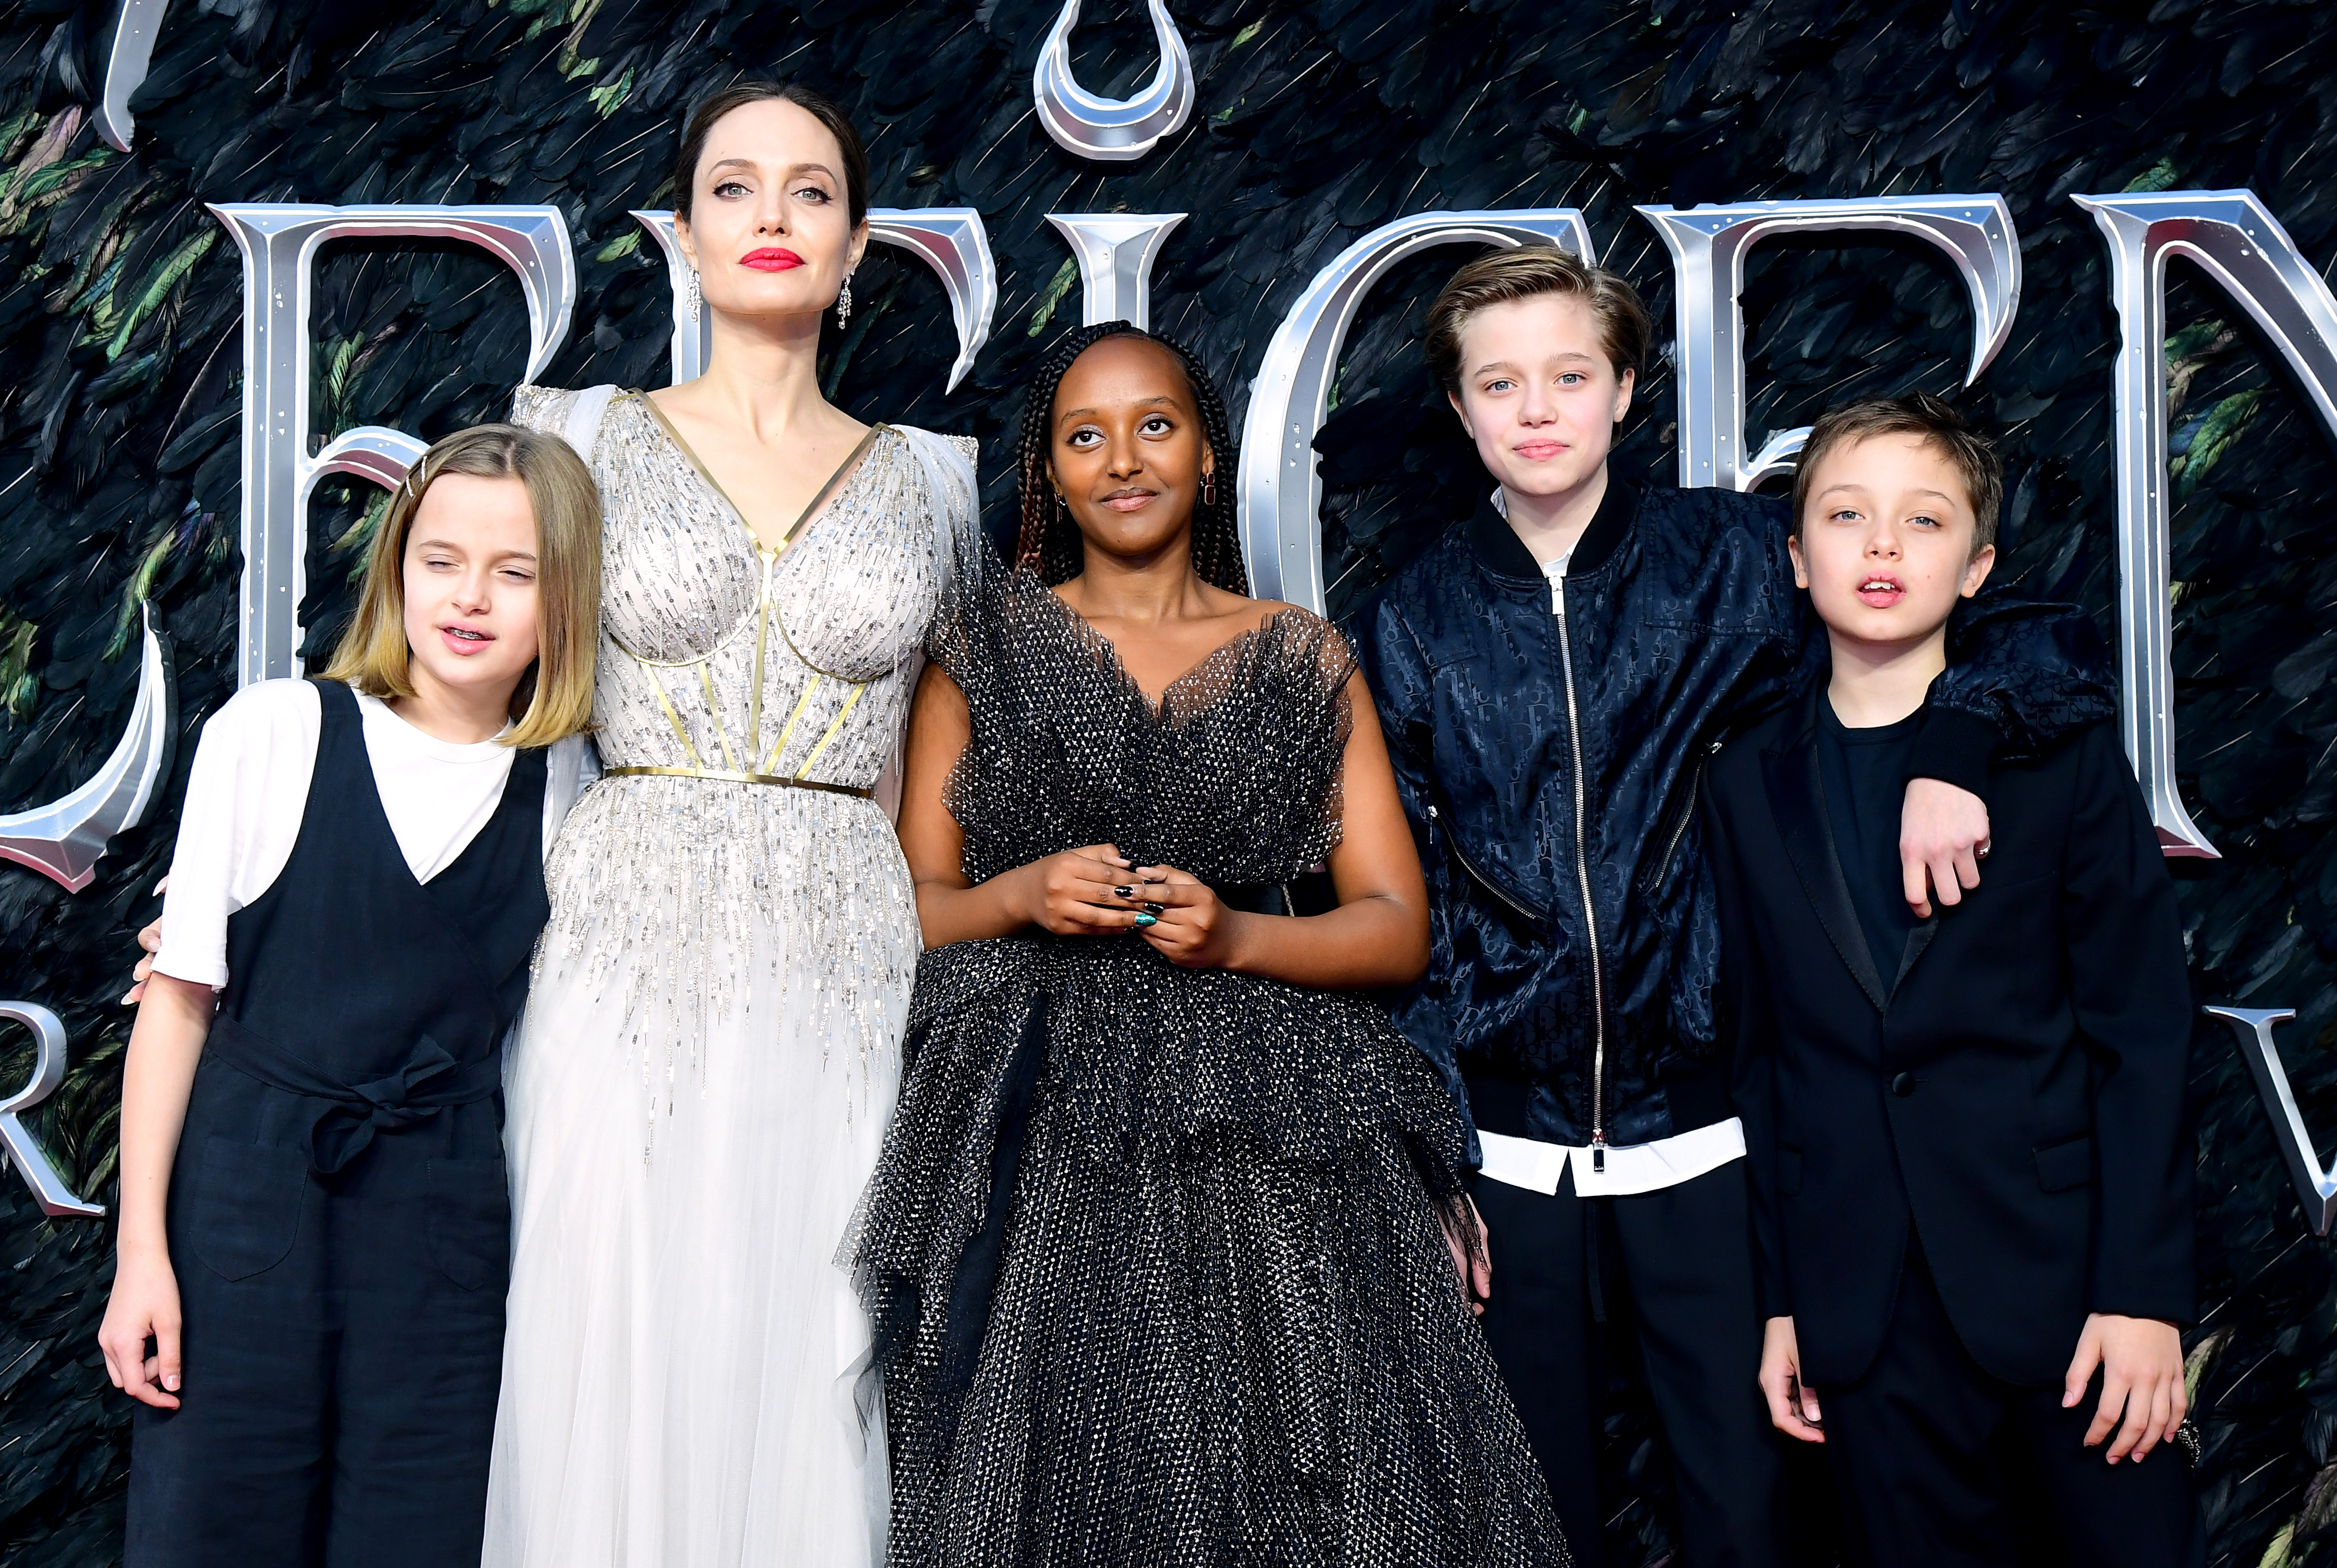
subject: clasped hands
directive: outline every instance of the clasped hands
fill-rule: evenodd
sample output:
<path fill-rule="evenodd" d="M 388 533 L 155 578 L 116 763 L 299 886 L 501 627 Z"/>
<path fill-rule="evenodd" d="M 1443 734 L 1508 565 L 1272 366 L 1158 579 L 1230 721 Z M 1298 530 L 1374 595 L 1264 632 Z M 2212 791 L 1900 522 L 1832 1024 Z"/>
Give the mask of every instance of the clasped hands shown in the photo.
<path fill-rule="evenodd" d="M 1135 866 L 1112 844 L 1103 843 L 1061 852 L 1006 873 L 1017 881 L 1011 893 L 1016 911 L 1026 921 L 1058 935 L 1110 935 L 1134 931 L 1174 964 L 1195 968 L 1231 968 L 1237 957 L 1244 914 L 1223 904 L 1210 887 L 1173 866 Z"/>

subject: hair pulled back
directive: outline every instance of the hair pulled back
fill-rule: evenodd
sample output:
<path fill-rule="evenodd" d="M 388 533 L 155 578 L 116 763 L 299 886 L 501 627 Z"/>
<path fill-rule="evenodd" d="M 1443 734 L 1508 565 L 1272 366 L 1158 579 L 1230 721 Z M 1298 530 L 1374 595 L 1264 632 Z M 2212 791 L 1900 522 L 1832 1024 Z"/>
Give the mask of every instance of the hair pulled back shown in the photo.
<path fill-rule="evenodd" d="M 732 111 L 755 102 L 778 101 L 793 103 L 814 116 L 834 135 L 842 151 L 847 210 L 855 230 L 865 220 L 870 180 L 867 158 L 862 139 L 843 109 L 827 96 L 800 84 L 751 77 L 712 93 L 698 102 L 688 115 L 673 173 L 674 209 L 684 221 L 689 219 L 695 190 L 695 175 L 712 127 Z"/>
<path fill-rule="evenodd" d="M 1208 446 L 1215 460 L 1215 482 L 1195 503 L 1191 529 L 1191 551 L 1195 570 L 1204 581 L 1245 597 L 1250 592 L 1238 540 L 1232 467 L 1236 452 L 1223 400 L 1197 356 L 1183 346 L 1121 320 L 1080 327 L 1069 333 L 1032 377 L 1024 407 L 1018 446 L 1021 518 L 1015 566 L 1035 570 L 1050 586 L 1077 576 L 1084 570 L 1082 537 L 1048 478 L 1054 411 L 1061 383 L 1076 358 L 1094 345 L 1110 338 L 1134 338 L 1159 346 L 1172 355 L 1184 373 L 1201 416 Z"/>
<path fill-rule="evenodd" d="M 1557 247 L 1535 244 L 1494 250 L 1459 268 L 1429 308 L 1423 342 L 1428 360 L 1442 391 L 1457 396 L 1462 383 L 1462 334 L 1469 317 L 1491 307 L 1546 294 L 1580 298 L 1589 309 L 1616 377 L 1642 371 L 1654 328 L 1646 307 L 1627 279 L 1611 269 L 1585 261 Z"/>

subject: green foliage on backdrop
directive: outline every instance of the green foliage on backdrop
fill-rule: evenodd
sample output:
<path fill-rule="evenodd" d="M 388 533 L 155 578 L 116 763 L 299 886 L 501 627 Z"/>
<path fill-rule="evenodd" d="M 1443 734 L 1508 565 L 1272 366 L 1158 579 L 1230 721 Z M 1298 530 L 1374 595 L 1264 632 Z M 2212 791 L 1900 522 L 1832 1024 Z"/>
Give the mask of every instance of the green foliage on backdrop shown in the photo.
<path fill-rule="evenodd" d="M 151 597 L 178 644 L 182 732 L 173 803 L 200 722 L 232 689 L 240 271 L 201 203 L 226 200 L 552 202 L 569 217 L 582 273 L 573 333 L 547 380 L 656 385 L 664 378 L 665 282 L 625 209 L 662 205 L 679 115 L 692 92 L 745 68 L 791 73 L 843 99 L 870 139 L 879 204 L 979 207 L 1002 269 L 997 326 L 972 379 L 946 396 L 947 310 L 931 277 L 880 248 L 863 273 L 852 329 L 828 344 L 828 378 L 852 410 L 982 438 L 986 496 L 1002 519 L 1021 375 L 1077 314 L 1051 210 L 1188 211 L 1156 275 L 1154 322 L 1196 344 L 1238 405 L 1268 333 L 1315 269 L 1368 227 L 1429 208 L 1580 205 L 1604 256 L 1668 309 L 1668 268 L 1632 202 L 2001 190 L 2023 238 L 2027 302 L 2007 350 L 1963 402 L 2003 437 L 2012 472 L 2001 574 L 2111 618 L 2110 316 L 2102 249 L 2070 192 L 2252 186 L 2317 262 L 2337 252 L 2337 9 L 2309 4 L 2114 0 L 2052 8 L 1935 1 L 1178 0 L 1200 83 L 1194 122 L 1140 163 L 1086 165 L 1047 141 L 1031 112 L 1030 71 L 1055 6 L 1041 0 L 817 0 L 795 7 L 701 0 L 425 0 L 388 8 L 304 0 L 174 0 L 124 156 L 97 142 L 87 120 L 112 31 L 112 0 L 16 0 L 0 32 L 0 810 L 52 800 L 88 775 L 119 735 L 135 690 L 134 606 Z M 2326 525 L 2337 448 L 2229 302 L 2177 268 L 2166 353 L 2176 458 L 2176 660 L 2185 796 L 2226 859 L 2178 864 L 2199 996 L 2299 1010 L 2281 1039 L 2312 1125 L 2337 1128 L 2337 537 Z M 2206 1451 L 2198 1476 L 2219 1564 L 2323 1562 L 2337 1487 L 2337 1274 L 2303 1226 L 2226 1033 L 2199 1034 L 2205 1324 L 2189 1339 Z M 93 1340 L 110 1267 L 105 1223 L 44 1221 L 14 1177 L 0 1178 L 0 1562 L 95 1565 L 118 1555 L 127 1408 L 107 1388 Z M 393 424 L 427 437 L 499 414 L 525 355 L 518 287 L 495 262 L 457 247 L 344 244 L 321 263 L 315 327 L 321 424 Z M 1747 289 L 1749 434 L 1807 422 L 1833 397 L 1919 387 L 1954 393 L 1969 334 L 1961 291 L 1937 258 L 1894 243 L 1767 245 Z M 1347 610 L 1484 488 L 1413 347 L 1423 301 L 1455 253 L 1402 267 L 1377 291 L 1348 344 L 1324 453 L 1326 579 Z M 35 1125 L 79 1190 L 109 1203 L 124 1015 L 114 998 L 175 826 L 170 809 L 121 839 L 83 893 L 0 866 L 0 994 L 54 1007 L 73 1032 L 73 1070 Z M 1609 1427 L 1615 1562 L 1657 1563 L 1670 1550 L 1665 1460 L 1621 1363 Z M 376 496 L 328 482 L 313 518 L 311 649 L 337 630 Z M 1089 87 L 1124 93 L 1152 70 L 1150 32 L 1127 3 L 1090 5 L 1074 58 Z M 1619 458 L 1626 470 L 1669 480 L 1672 387 L 1659 367 L 1640 395 Z M 1821 1494 L 1808 1493 L 1809 1560 L 1831 1558 Z M 0 1086 L 21 1081 L 31 1043 L 0 1038 Z"/>

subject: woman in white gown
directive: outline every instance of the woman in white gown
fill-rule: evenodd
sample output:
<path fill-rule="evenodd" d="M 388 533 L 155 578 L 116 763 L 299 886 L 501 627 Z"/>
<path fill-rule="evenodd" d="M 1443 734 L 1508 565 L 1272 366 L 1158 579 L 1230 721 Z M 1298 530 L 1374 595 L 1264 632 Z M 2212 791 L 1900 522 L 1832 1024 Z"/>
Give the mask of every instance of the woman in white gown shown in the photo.
<path fill-rule="evenodd" d="M 573 807 L 546 869 L 553 911 L 508 1077 L 515 1251 L 484 1556 L 488 1568 L 719 1568 L 763 1563 L 859 1568 L 884 1556 L 886 1466 L 881 1406 L 866 1398 L 867 1325 L 836 1255 L 891 1117 L 919 935 L 907 868 L 885 812 L 870 796 L 895 751 L 924 630 L 953 571 L 981 570 L 971 443 L 883 425 L 866 431 L 820 399 L 814 375 L 818 325 L 865 246 L 865 157 L 839 112 L 799 90 L 748 85 L 709 99 L 685 134 L 677 199 L 715 342 L 706 376 L 656 394 L 521 389 L 515 420 L 569 436 L 601 485 L 607 524 L 596 738 L 606 771 Z"/>

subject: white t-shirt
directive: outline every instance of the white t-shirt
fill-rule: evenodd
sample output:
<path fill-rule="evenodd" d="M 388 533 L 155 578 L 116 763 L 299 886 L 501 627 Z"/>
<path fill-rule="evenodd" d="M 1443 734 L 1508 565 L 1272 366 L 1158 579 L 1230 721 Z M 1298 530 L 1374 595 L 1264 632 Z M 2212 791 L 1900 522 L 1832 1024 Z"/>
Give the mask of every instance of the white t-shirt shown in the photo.
<path fill-rule="evenodd" d="M 178 979 L 220 988 L 226 983 L 227 919 L 264 894 L 288 862 L 301 828 L 321 732 L 321 700 L 315 684 L 299 678 L 254 684 L 233 697 L 206 722 L 190 776 L 163 907 L 162 940 L 154 967 Z M 382 805 L 400 850 L 417 881 L 426 882 L 455 861 L 497 810 L 516 752 L 494 740 L 464 745 L 435 739 L 400 718 L 381 700 L 358 694 L 364 739 Z M 582 744 L 562 742 L 547 763 L 570 776 L 547 780 L 542 835 L 547 851 L 571 801 Z"/>

